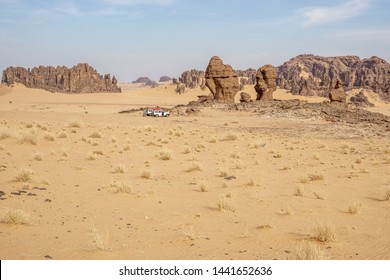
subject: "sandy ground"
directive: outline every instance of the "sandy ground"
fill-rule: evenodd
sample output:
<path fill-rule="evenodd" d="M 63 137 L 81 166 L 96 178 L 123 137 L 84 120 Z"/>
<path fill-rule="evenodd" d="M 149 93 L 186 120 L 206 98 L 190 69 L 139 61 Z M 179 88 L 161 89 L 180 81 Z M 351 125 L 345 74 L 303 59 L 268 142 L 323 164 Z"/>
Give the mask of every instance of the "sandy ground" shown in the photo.
<path fill-rule="evenodd" d="M 0 191 L 5 193 L 0 201 L 0 259 L 287 259 L 310 258 L 345 259 L 390 259 L 390 202 L 385 196 L 390 190 L 390 139 L 361 131 L 353 126 L 310 119 L 265 118 L 253 112 L 228 112 L 213 108 L 204 108 L 199 116 L 172 116 L 168 118 L 142 117 L 141 113 L 117 114 L 121 110 L 157 105 L 167 107 L 187 103 L 205 92 L 193 90 L 179 96 L 170 84 L 154 89 L 123 85 L 123 94 L 92 94 L 70 95 L 50 93 L 17 85 L 11 88 L 0 85 Z M 374 100 L 377 106 L 373 109 L 390 115 L 389 105 Z M 278 89 L 274 97 L 279 99 L 298 98 Z M 248 87 L 247 92 L 254 96 L 254 91 Z M 316 227 L 325 239 L 316 234 Z M 324 100 L 316 97 L 312 102 Z"/>

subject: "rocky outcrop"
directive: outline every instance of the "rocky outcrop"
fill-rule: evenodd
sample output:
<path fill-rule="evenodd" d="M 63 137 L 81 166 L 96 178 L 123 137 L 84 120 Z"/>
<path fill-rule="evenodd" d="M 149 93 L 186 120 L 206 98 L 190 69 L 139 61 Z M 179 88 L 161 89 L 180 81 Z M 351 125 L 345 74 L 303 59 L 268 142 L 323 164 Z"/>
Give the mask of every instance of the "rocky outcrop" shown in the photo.
<path fill-rule="evenodd" d="M 258 69 L 257 73 L 256 74 L 256 82 L 255 89 L 257 93 L 257 97 L 256 100 L 261 100 L 268 101 L 273 100 L 273 93 L 276 89 L 276 68 L 271 65 L 268 64 Z"/>
<path fill-rule="evenodd" d="M 359 93 L 354 96 L 353 95 L 350 99 L 351 103 L 358 107 L 374 107 L 374 104 L 370 102 L 366 96 L 365 96 L 363 91 L 360 91 Z"/>
<path fill-rule="evenodd" d="M 176 88 L 176 93 L 182 94 L 184 93 L 186 88 L 184 84 L 180 82 L 177 82 L 176 85 L 177 85 Z"/>
<path fill-rule="evenodd" d="M 215 101 L 223 103 L 234 103 L 234 98 L 238 91 L 239 87 L 238 77 L 237 74 L 230 65 L 225 65 L 222 61 L 218 56 L 211 57 L 211 59 L 207 67 L 205 75 L 206 81 L 206 85 L 210 90 L 213 95 Z"/>
<path fill-rule="evenodd" d="M 242 103 L 246 103 L 251 102 L 251 98 L 250 94 L 249 94 L 245 92 L 241 92 L 240 95 L 240 102 Z"/>
<path fill-rule="evenodd" d="M 173 80 L 168 76 L 162 76 L 161 78 L 160 76 L 159 82 L 167 82 Z"/>
<path fill-rule="evenodd" d="M 180 82 L 187 88 L 193 89 L 199 87 L 202 89 L 206 88 L 205 87 L 205 72 L 200 70 L 192 69 L 193 70 L 189 70 L 182 73 L 180 78 L 179 79 Z"/>
<path fill-rule="evenodd" d="M 48 67 L 42 66 L 32 68 L 31 70 L 20 67 L 10 67 L 3 71 L 2 83 L 9 84 L 20 83 L 30 88 L 35 88 L 42 89 L 54 92 L 75 93 L 111 92 L 121 92 L 121 89 L 117 85 L 117 81 L 115 76 L 111 79 L 109 74 L 102 76 L 97 71 L 87 64 L 83 63 L 72 67 L 70 69 L 64 66 L 59 66 L 55 67 L 49 66 Z"/>
<path fill-rule="evenodd" d="M 250 68 L 249 69 L 243 70 L 236 70 L 236 72 L 240 80 L 240 85 L 255 85 L 256 81 L 256 73 L 257 73 L 256 69 Z"/>
<path fill-rule="evenodd" d="M 300 55 L 286 62 L 282 65 L 278 67 L 278 75 L 277 83 L 279 87 L 286 89 L 297 95 L 303 95 L 308 96 L 313 95 L 317 95 L 326 97 L 330 89 L 334 88 L 337 79 L 340 79 L 345 90 L 350 90 L 356 88 L 362 88 L 371 90 L 377 93 L 382 100 L 390 101 L 390 64 L 384 60 L 376 56 L 362 60 L 356 56 L 325 57 L 310 55 Z"/>
<path fill-rule="evenodd" d="M 331 90 L 329 94 L 329 98 L 331 102 L 337 102 L 346 103 L 346 95 L 343 88 L 341 80 L 337 79 L 335 87 Z"/>

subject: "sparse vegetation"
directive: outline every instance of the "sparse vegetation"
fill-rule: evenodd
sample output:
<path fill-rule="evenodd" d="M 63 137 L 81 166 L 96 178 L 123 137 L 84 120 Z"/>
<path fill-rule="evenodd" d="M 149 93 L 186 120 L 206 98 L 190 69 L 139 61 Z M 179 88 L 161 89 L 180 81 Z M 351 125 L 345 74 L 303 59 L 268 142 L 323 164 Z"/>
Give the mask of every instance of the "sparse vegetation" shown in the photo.
<path fill-rule="evenodd" d="M 117 164 L 113 166 L 112 169 L 112 173 L 125 173 L 126 169 L 126 166 L 122 164 Z"/>
<path fill-rule="evenodd" d="M 361 203 L 357 202 L 353 202 L 352 204 L 348 205 L 348 213 L 353 214 L 359 214 L 361 210 L 361 205 L 362 207 Z"/>
<path fill-rule="evenodd" d="M 90 161 L 95 161 L 97 159 L 97 155 L 92 152 L 93 153 L 89 152 L 86 159 Z"/>
<path fill-rule="evenodd" d="M 199 183 L 199 190 L 202 192 L 208 192 L 208 189 L 205 181 L 203 180 L 202 179 Z"/>
<path fill-rule="evenodd" d="M 48 133 L 47 132 L 44 136 L 44 139 L 47 141 L 54 141 L 54 136 L 52 134 Z"/>
<path fill-rule="evenodd" d="M 32 170 L 27 168 L 24 168 L 19 171 L 18 172 L 14 179 L 15 182 L 30 182 L 32 180 L 32 176 L 36 173 Z"/>
<path fill-rule="evenodd" d="M 324 180 L 324 176 L 321 174 L 309 174 L 309 175 L 308 177 L 310 181 L 313 181 Z"/>
<path fill-rule="evenodd" d="M 262 139 L 259 140 L 252 144 L 252 147 L 256 149 L 258 149 L 264 147 L 265 147 L 266 143 L 266 141 Z"/>
<path fill-rule="evenodd" d="M 171 160 L 172 158 L 173 152 L 165 147 L 161 149 L 158 155 L 160 159 L 165 160 Z"/>
<path fill-rule="evenodd" d="M 318 245 L 307 242 L 303 242 L 294 250 L 292 259 L 297 260 L 325 260 L 329 258 L 327 255 Z"/>
<path fill-rule="evenodd" d="M 384 199 L 385 201 L 389 201 L 390 199 L 390 190 L 388 190 L 385 192 Z"/>
<path fill-rule="evenodd" d="M 322 192 L 318 191 L 313 191 L 313 194 L 317 199 L 321 200 L 325 200 L 327 197 L 327 195 Z"/>
<path fill-rule="evenodd" d="M 217 210 L 220 211 L 225 210 L 233 212 L 237 211 L 236 210 L 236 209 L 232 204 L 230 200 L 225 196 L 221 196 L 217 205 Z"/>
<path fill-rule="evenodd" d="M 22 132 L 18 137 L 18 143 L 20 144 L 29 143 L 27 144 L 37 145 L 37 137 L 35 133 L 31 132 Z"/>
<path fill-rule="evenodd" d="M 92 224 L 91 231 L 92 236 L 95 249 L 99 250 L 100 251 L 107 252 L 111 251 L 111 249 L 108 244 L 109 234 L 108 236 L 108 232 L 106 229 L 106 235 L 104 236 L 97 230 L 94 224 Z"/>
<path fill-rule="evenodd" d="M 34 152 L 32 156 L 32 159 L 36 161 L 42 161 L 43 159 L 43 157 L 42 153 L 36 152 Z"/>
<path fill-rule="evenodd" d="M 329 225 L 322 225 L 320 224 L 315 226 L 314 231 L 313 238 L 318 241 L 321 242 L 328 242 L 333 241 L 336 239 L 336 235 L 334 227 Z"/>
<path fill-rule="evenodd" d="M 146 179 L 151 179 L 152 175 L 152 171 L 150 170 L 144 170 L 141 175 L 141 178 Z"/>
<path fill-rule="evenodd" d="M 296 196 L 304 197 L 305 195 L 305 188 L 301 187 L 297 187 L 294 194 Z"/>
<path fill-rule="evenodd" d="M 114 191 L 117 193 L 124 193 L 128 194 L 132 193 L 131 187 L 127 185 L 122 182 L 118 181 L 112 181 L 109 185 L 109 187 L 114 188 Z"/>
<path fill-rule="evenodd" d="M 29 224 L 29 215 L 23 210 L 19 209 L 13 210 L 15 209 L 6 209 L 1 215 L 0 222 L 6 224 L 11 224 L 15 225 L 19 224 L 20 225 L 24 225 Z"/>
<path fill-rule="evenodd" d="M 88 136 L 91 138 L 101 138 L 102 136 L 100 132 L 96 131 L 95 131 Z"/>
<path fill-rule="evenodd" d="M 191 163 L 186 171 L 186 172 L 201 171 L 202 171 L 202 168 L 200 163 L 196 162 L 191 162 Z"/>
<path fill-rule="evenodd" d="M 69 127 L 74 128 L 80 128 L 81 126 L 80 122 L 76 121 L 72 121 L 69 123 Z"/>
<path fill-rule="evenodd" d="M 9 138 L 13 135 L 12 134 L 9 130 L 8 128 L 4 127 L 0 127 L 0 140 L 4 139 Z"/>

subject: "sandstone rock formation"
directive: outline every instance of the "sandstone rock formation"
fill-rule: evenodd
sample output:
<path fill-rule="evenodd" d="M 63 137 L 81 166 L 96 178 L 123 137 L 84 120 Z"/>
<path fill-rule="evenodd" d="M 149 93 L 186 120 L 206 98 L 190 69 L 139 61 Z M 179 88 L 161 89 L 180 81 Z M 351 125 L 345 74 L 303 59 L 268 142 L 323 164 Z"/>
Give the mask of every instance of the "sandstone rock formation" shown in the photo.
<path fill-rule="evenodd" d="M 248 68 L 250 69 L 242 70 L 236 70 L 236 72 L 240 80 L 240 85 L 255 85 L 256 81 L 256 70 L 252 68 Z"/>
<path fill-rule="evenodd" d="M 271 65 L 268 64 L 258 69 L 257 73 L 256 74 L 256 82 L 255 89 L 257 93 L 257 97 L 256 100 L 261 100 L 268 101 L 273 100 L 273 93 L 276 89 L 276 68 Z"/>
<path fill-rule="evenodd" d="M 384 60 L 376 56 L 362 60 L 356 56 L 325 57 L 310 55 L 299 55 L 278 67 L 278 76 L 277 83 L 279 87 L 289 90 L 294 94 L 299 95 L 317 95 L 326 97 L 330 89 L 334 88 L 337 79 L 340 79 L 345 90 L 350 90 L 356 88 L 362 88 L 371 90 L 377 93 L 382 100 L 390 101 L 390 64 Z"/>
<path fill-rule="evenodd" d="M 75 93 L 109 92 L 121 92 L 121 89 L 117 85 L 117 81 L 115 76 L 111 79 L 109 73 L 103 76 L 97 73 L 97 71 L 87 64 L 85 63 L 70 68 L 70 69 L 64 66 L 60 67 L 61 66 L 54 67 L 50 66 L 46 67 L 42 66 L 32 68 L 31 70 L 20 67 L 10 67 L 3 71 L 2 83 L 11 84 L 20 83 L 30 88 L 38 88 L 54 92 Z"/>
<path fill-rule="evenodd" d="M 343 88 L 342 83 L 340 79 L 337 79 L 335 87 L 331 90 L 329 94 L 329 98 L 331 102 L 337 102 L 346 103 L 346 95 Z"/>
<path fill-rule="evenodd" d="M 207 67 L 205 75 L 206 81 L 206 85 L 210 90 L 213 95 L 215 101 L 225 103 L 234 103 L 234 98 L 239 88 L 239 85 L 237 73 L 233 70 L 231 66 L 223 64 L 222 60 L 217 56 L 211 57 L 211 59 Z"/>
<path fill-rule="evenodd" d="M 351 103 L 358 107 L 374 107 L 374 104 L 370 102 L 366 96 L 365 96 L 363 91 L 361 91 L 356 95 L 351 97 L 350 99 Z"/>
<path fill-rule="evenodd" d="M 251 97 L 248 93 L 244 92 L 241 92 L 240 95 L 240 102 L 242 103 L 246 103 L 251 102 Z"/>
<path fill-rule="evenodd" d="M 186 88 L 190 88 L 193 89 L 199 87 L 203 89 L 205 86 L 205 72 L 200 70 L 192 69 L 193 70 L 189 70 L 182 73 L 180 78 L 179 79 L 180 82 L 183 83 Z"/>
<path fill-rule="evenodd" d="M 180 82 L 177 82 L 176 85 L 177 85 L 176 88 L 176 93 L 182 94 L 184 93 L 186 88 L 184 84 Z"/>

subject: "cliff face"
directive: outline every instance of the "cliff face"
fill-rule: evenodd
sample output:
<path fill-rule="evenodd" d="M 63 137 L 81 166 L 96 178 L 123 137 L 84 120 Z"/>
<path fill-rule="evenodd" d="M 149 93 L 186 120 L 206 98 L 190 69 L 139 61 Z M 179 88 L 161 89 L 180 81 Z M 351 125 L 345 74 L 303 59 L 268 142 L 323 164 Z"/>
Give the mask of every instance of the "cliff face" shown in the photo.
<path fill-rule="evenodd" d="M 335 87 L 337 79 L 340 79 L 345 90 L 349 90 L 355 88 L 363 88 L 371 90 L 377 93 L 381 99 L 390 101 L 390 64 L 378 57 L 373 57 L 361 60 L 358 56 L 353 56 L 325 57 L 311 55 L 299 55 L 278 67 L 277 82 L 279 87 L 289 90 L 294 94 L 308 96 L 312 95 L 327 96 L 330 90 Z"/>
<path fill-rule="evenodd" d="M 114 75 L 112 79 L 109 74 L 104 75 L 100 75 L 97 71 L 87 64 L 83 63 L 69 68 L 62 66 L 53 67 L 51 66 L 44 67 L 44 66 L 35 67 L 30 70 L 20 67 L 10 67 L 3 71 L 2 83 L 8 84 L 19 83 L 23 84 L 27 87 L 32 88 L 38 88 L 54 92 L 73 93 L 115 92 L 121 92 L 121 89 L 117 85 L 117 81 Z"/>

